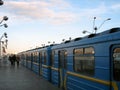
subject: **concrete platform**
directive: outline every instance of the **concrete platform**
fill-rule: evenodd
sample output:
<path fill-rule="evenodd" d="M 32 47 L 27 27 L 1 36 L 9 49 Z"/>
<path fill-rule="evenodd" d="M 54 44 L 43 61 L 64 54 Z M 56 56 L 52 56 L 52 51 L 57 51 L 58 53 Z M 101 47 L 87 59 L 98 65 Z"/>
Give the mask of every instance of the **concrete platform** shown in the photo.
<path fill-rule="evenodd" d="M 37 75 L 31 71 L 20 65 L 19 67 L 15 66 L 11 66 L 10 63 L 9 63 L 5 61 L 1 61 L 0 64 L 0 90 L 61 90 L 61 89 L 53 85 L 52 84 L 41 77 Z"/>

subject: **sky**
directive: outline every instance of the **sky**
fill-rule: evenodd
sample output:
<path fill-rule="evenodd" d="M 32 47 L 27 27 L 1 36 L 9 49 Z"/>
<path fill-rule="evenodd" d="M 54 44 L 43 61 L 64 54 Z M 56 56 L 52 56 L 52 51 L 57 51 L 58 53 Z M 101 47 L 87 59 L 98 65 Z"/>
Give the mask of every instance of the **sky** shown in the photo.
<path fill-rule="evenodd" d="M 53 43 L 54 42 L 57 44 L 62 42 L 62 39 L 69 40 L 70 36 L 73 39 L 79 37 L 83 37 L 89 34 L 82 34 L 83 30 L 86 30 L 90 32 L 93 32 L 93 25 L 94 17 L 96 17 L 95 24 L 96 27 L 98 27 L 97 33 L 116 27 L 120 27 L 120 0 L 2 0 L 4 1 L 4 5 L 0 6 L 0 20 L 2 20 L 3 16 L 7 16 L 10 20 L 2 22 L 8 24 L 8 28 L 0 27 L 0 31 L 1 37 L 4 32 L 6 32 L 8 36 L 8 42 L 7 53 L 19 53 L 19 52 L 31 49 L 42 46 L 42 44 L 48 45 Z M 105 21 L 106 22 L 99 28 L 103 21 Z M 104 20 L 111 18 L 111 20 L 107 21 Z M 47 42 L 50 41 L 50 43 Z"/>

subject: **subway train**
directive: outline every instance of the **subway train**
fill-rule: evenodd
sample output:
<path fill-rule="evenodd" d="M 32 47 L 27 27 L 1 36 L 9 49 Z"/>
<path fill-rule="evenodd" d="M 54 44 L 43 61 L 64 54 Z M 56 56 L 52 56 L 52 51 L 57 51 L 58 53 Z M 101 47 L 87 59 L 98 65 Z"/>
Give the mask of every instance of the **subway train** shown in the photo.
<path fill-rule="evenodd" d="M 70 40 L 64 42 L 59 44 L 55 44 L 37 48 L 25 51 L 18 53 L 21 59 L 21 64 L 23 65 L 37 74 L 41 76 L 48 81 L 58 87 L 64 90 L 120 90 L 120 28 L 114 28 L 95 34 L 91 34 L 84 37 L 80 37 Z"/>

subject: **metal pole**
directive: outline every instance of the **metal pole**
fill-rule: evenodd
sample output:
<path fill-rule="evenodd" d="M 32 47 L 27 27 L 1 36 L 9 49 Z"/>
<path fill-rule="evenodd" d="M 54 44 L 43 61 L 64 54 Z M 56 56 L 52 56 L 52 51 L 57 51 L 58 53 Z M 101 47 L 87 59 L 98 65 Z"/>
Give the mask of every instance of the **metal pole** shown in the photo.
<path fill-rule="evenodd" d="M 2 58 L 2 45 L 1 42 L 3 41 L 1 41 L 4 36 L 4 34 L 3 34 L 0 39 L 0 61 Z"/>
<path fill-rule="evenodd" d="M 0 61 L 2 59 L 1 56 L 1 40 L 0 43 Z"/>
<path fill-rule="evenodd" d="M 2 56 L 1 53 L 1 41 L 3 37 L 3 34 L 0 39 L 0 61 L 2 59 L 1 56 Z"/>

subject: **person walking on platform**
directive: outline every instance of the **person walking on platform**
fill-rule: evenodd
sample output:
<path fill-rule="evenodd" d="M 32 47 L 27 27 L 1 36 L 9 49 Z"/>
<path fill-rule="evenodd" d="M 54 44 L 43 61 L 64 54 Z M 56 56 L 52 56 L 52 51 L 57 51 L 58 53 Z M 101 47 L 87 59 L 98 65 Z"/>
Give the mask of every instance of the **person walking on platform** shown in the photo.
<path fill-rule="evenodd" d="M 16 58 L 17 66 L 19 66 L 20 57 L 17 55 Z"/>
<path fill-rule="evenodd" d="M 16 57 L 15 53 L 12 57 L 13 63 L 13 65 L 15 65 Z"/>
<path fill-rule="evenodd" d="M 12 57 L 14 55 L 10 55 L 9 58 L 9 62 L 10 60 L 11 65 L 15 65 L 14 64 Z"/>

